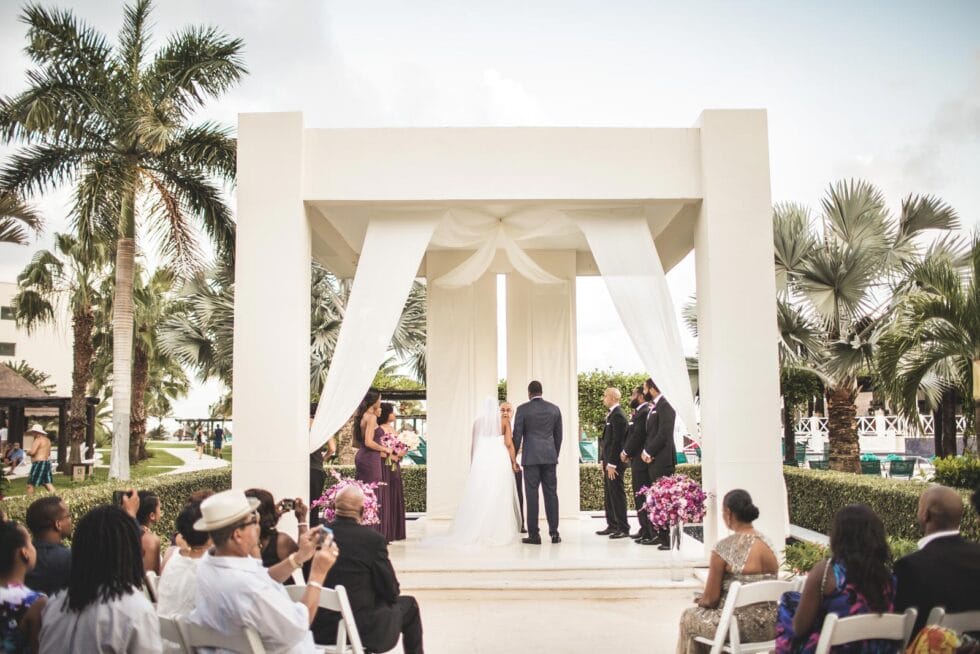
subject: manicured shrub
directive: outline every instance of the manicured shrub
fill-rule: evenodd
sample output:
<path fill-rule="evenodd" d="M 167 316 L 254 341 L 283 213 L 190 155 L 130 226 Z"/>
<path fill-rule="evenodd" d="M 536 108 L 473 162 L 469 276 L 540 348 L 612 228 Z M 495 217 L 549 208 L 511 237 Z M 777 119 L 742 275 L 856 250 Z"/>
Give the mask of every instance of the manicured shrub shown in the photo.
<path fill-rule="evenodd" d="M 935 467 L 935 482 L 952 487 L 973 490 L 980 488 L 980 458 L 973 456 L 950 456 L 942 459 L 936 458 L 933 463 Z"/>
<path fill-rule="evenodd" d="M 784 551 L 785 559 L 783 566 L 786 571 L 796 574 L 806 574 L 817 563 L 822 560 L 827 558 L 829 554 L 829 548 L 821 544 L 804 541 L 799 541 L 786 546 Z"/>
<path fill-rule="evenodd" d="M 629 414 L 629 398 L 633 388 L 642 384 L 648 375 L 640 373 L 629 374 L 617 372 L 596 370 L 580 373 L 578 377 L 578 397 L 580 430 L 584 431 L 590 438 L 597 438 L 601 436 L 608 411 L 601 401 L 605 388 L 614 387 L 620 390 L 622 394 L 621 404 Z"/>
<path fill-rule="evenodd" d="M 131 488 L 153 491 L 159 496 L 162 508 L 162 518 L 154 527 L 153 531 L 163 538 L 165 544 L 170 542 L 171 535 L 175 532 L 174 521 L 190 495 L 197 491 L 208 489 L 217 492 L 231 488 L 231 468 L 171 475 L 162 475 L 128 482 L 112 481 L 76 489 L 56 489 L 56 494 L 65 501 L 75 523 L 90 509 L 100 505 L 112 503 L 113 490 Z M 24 496 L 0 501 L 0 506 L 6 513 L 8 518 L 23 522 L 27 507 L 42 494 L 31 497 Z"/>
<path fill-rule="evenodd" d="M 579 473 L 580 477 L 580 511 L 604 511 L 604 504 L 603 473 L 598 464 L 581 464 Z M 676 473 L 685 474 L 701 484 L 701 466 L 688 464 L 676 466 Z M 635 499 L 632 490 L 631 472 L 627 466 L 624 478 L 624 483 L 626 490 L 628 510 L 635 510 Z"/>

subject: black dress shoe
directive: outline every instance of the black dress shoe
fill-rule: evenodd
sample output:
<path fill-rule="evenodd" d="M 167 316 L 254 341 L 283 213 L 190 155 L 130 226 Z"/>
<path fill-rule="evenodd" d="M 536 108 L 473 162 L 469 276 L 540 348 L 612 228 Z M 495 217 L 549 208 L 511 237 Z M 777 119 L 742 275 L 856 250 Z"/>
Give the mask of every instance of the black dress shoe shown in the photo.
<path fill-rule="evenodd" d="M 602 536 L 606 536 L 617 533 L 616 530 L 609 527 L 595 532 L 597 536 L 598 535 Z"/>
<path fill-rule="evenodd" d="M 661 543 L 658 547 L 658 549 L 664 551 L 672 549 L 669 543 Z"/>
<path fill-rule="evenodd" d="M 611 534 L 610 534 L 609 538 L 612 539 L 622 539 L 630 537 L 628 532 L 615 532 Z"/>
<path fill-rule="evenodd" d="M 556 533 L 556 534 L 552 535 L 551 537 L 551 541 L 553 544 L 562 543 L 560 535 Z"/>
<path fill-rule="evenodd" d="M 527 544 L 531 544 L 540 545 L 541 541 L 540 536 L 530 536 L 522 539 L 522 543 Z"/>
<path fill-rule="evenodd" d="M 630 534 L 630 537 L 635 540 L 639 539 L 643 537 L 643 533 L 639 531 L 633 534 Z"/>
<path fill-rule="evenodd" d="M 644 537 L 637 539 L 633 539 L 636 544 L 642 545 L 657 544 L 652 539 Z"/>
<path fill-rule="evenodd" d="M 524 534 L 528 533 L 526 529 L 527 528 L 521 527 L 520 532 L 520 533 Z"/>

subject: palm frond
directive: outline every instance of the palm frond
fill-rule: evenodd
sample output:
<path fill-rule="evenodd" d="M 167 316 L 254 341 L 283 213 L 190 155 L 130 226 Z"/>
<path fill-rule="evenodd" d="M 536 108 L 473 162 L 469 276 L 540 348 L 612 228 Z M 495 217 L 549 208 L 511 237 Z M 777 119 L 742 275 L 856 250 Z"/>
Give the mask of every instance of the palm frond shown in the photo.
<path fill-rule="evenodd" d="M 825 217 L 831 232 L 841 242 L 867 250 L 884 250 L 888 244 L 888 215 L 883 195 L 874 185 L 862 180 L 851 180 L 832 184 L 822 202 Z"/>
<path fill-rule="evenodd" d="M 148 39 L 147 34 L 149 14 L 151 9 L 151 0 L 138 0 L 124 8 L 124 21 L 119 37 L 121 65 L 128 70 L 127 80 L 134 84 L 138 83 L 140 71 L 144 57 Z M 138 88 L 133 88 L 132 93 L 138 92 Z"/>
<path fill-rule="evenodd" d="M 40 193 L 47 187 L 59 185 L 72 179 L 79 171 L 83 163 L 93 153 L 88 149 L 73 147 L 68 145 L 32 144 L 19 149 L 10 156 L 7 163 L 0 172 L 0 188 L 24 196 Z"/>
<path fill-rule="evenodd" d="M 233 257 L 235 238 L 235 222 L 230 210 L 221 195 L 221 191 L 204 175 L 187 170 L 169 168 L 154 170 L 155 176 L 179 202 L 184 211 L 194 214 L 199 218 L 205 231 L 212 239 L 220 257 Z"/>
<path fill-rule="evenodd" d="M 184 277 L 200 269 L 201 253 L 193 226 L 187 220 L 187 207 L 183 206 L 179 197 L 174 194 L 173 189 L 162 181 L 156 174 L 145 175 L 155 190 L 156 201 L 150 211 L 151 225 L 163 234 L 162 242 L 164 251 Z"/>
<path fill-rule="evenodd" d="M 28 242 L 30 231 L 37 235 L 41 230 L 43 223 L 40 213 L 11 192 L 3 191 L 0 195 L 0 243 L 24 244 Z"/>
<path fill-rule="evenodd" d="M 809 211 L 805 206 L 793 203 L 782 203 L 774 206 L 773 222 L 775 265 L 777 281 L 777 287 L 780 292 L 785 292 L 790 282 L 790 278 L 798 271 L 816 245 L 816 239 L 811 230 L 811 219 Z"/>
<path fill-rule="evenodd" d="M 899 232 L 900 236 L 915 235 L 926 230 L 954 230 L 959 229 L 959 215 L 953 207 L 938 197 L 930 195 L 908 195 L 902 202 L 899 223 Z"/>

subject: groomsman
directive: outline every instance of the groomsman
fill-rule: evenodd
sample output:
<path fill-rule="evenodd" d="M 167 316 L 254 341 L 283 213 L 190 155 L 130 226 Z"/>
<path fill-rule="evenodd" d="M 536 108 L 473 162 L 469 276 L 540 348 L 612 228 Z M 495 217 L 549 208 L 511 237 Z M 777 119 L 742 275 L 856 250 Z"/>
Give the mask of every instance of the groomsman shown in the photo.
<path fill-rule="evenodd" d="M 637 388 L 634 392 L 639 403 L 629 424 L 625 445 L 620 455 L 621 461 L 630 464 L 635 505 L 639 508 L 643 501 L 635 495 L 643 487 L 649 485 L 648 466 L 641 460 L 641 453 L 646 437 L 646 420 L 650 407 L 649 401 L 653 398 L 646 393 L 647 382 L 653 383 L 648 379 L 642 386 Z M 637 510 L 637 516 L 640 526 L 639 531 L 630 536 L 639 544 L 656 544 L 654 537 L 652 525 L 645 513 Z"/>
<path fill-rule="evenodd" d="M 674 429 L 676 417 L 675 411 L 660 392 L 658 387 L 649 379 L 647 384 L 652 398 L 649 411 L 647 415 L 645 432 L 646 436 L 640 458 L 647 466 L 647 473 L 651 484 L 662 477 L 674 474 L 676 462 L 676 449 L 674 439 Z M 659 544 L 659 549 L 664 550 L 670 549 L 668 530 L 662 529 L 656 536 L 656 540 Z"/>
<path fill-rule="evenodd" d="M 627 509 L 623 478 L 625 464 L 619 457 L 624 445 L 628 422 L 626 415 L 620 405 L 621 393 L 617 388 L 606 388 L 603 397 L 603 403 L 609 410 L 606 419 L 603 433 L 600 460 L 604 484 L 604 501 L 607 526 L 604 530 L 596 531 L 597 535 L 607 535 L 614 540 L 629 537 L 629 526 L 627 518 Z"/>

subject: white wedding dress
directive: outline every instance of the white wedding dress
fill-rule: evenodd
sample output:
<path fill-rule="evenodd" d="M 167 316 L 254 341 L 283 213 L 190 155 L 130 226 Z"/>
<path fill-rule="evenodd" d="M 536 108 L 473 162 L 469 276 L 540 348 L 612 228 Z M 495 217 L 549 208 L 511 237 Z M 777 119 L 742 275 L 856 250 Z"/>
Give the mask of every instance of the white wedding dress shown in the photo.
<path fill-rule="evenodd" d="M 489 397 L 484 404 L 484 411 L 474 425 L 470 473 L 448 535 L 439 542 L 454 546 L 498 546 L 510 544 L 516 541 L 519 534 L 520 513 L 514 475 L 508 450 L 500 429 L 501 420 L 496 400 Z"/>

